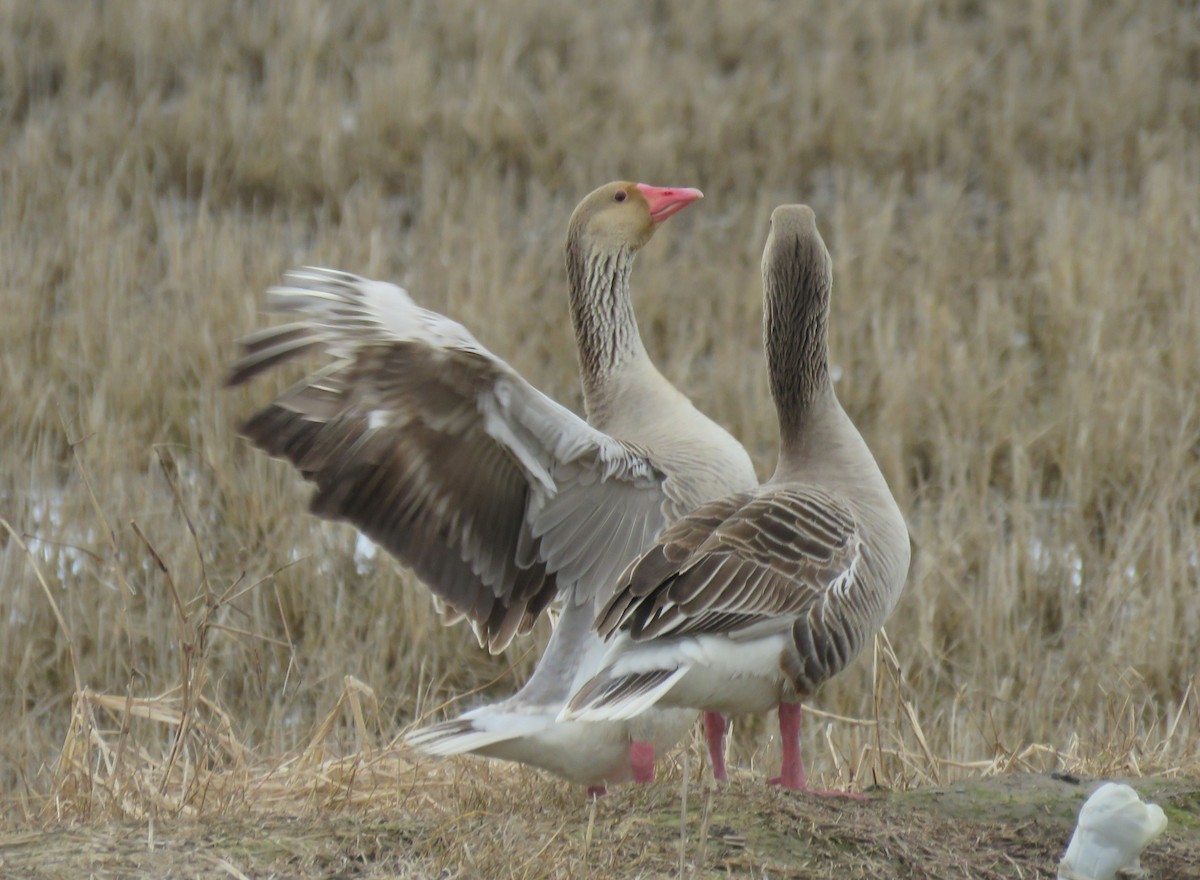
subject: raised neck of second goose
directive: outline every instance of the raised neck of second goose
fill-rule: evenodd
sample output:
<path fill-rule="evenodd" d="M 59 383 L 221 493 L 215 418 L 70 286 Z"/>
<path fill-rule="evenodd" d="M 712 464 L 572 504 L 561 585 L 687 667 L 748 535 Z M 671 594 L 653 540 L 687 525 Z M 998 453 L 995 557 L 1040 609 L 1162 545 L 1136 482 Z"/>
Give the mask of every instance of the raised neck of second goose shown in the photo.
<path fill-rule="evenodd" d="M 629 279 L 636 252 L 624 247 L 614 250 L 591 247 L 577 233 L 568 237 L 566 255 L 571 315 L 580 358 L 585 404 L 590 414 L 610 379 L 632 361 L 646 359 L 646 353 L 639 333 L 630 295 Z"/>
<path fill-rule="evenodd" d="M 818 237 L 815 241 L 778 242 L 776 246 L 785 249 L 782 254 L 776 252 L 765 270 L 764 337 L 771 394 L 777 410 L 780 428 L 781 462 L 807 447 L 804 434 L 828 407 L 837 405 L 830 379 L 828 361 L 828 321 L 831 279 L 827 252 Z"/>

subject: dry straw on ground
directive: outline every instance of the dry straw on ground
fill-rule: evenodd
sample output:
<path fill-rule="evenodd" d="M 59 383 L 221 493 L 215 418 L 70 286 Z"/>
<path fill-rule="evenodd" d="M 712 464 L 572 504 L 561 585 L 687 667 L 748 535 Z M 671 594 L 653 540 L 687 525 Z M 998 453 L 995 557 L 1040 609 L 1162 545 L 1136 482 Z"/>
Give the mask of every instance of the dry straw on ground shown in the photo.
<path fill-rule="evenodd" d="M 790 200 L 811 203 L 836 261 L 832 348 L 839 394 L 878 457 L 909 519 L 917 553 L 910 584 L 877 649 L 819 695 L 805 745 L 816 772 L 833 783 L 910 787 L 986 771 L 1078 767 L 1104 773 L 1194 772 L 1199 764 L 1200 470 L 1200 12 L 1190 3 L 665 3 L 617 2 L 580 9 L 553 2 L 159 4 L 129 3 L 0 2 L 0 363 L 0 674 L 0 791 L 10 820 L 142 817 L 281 803 L 278 786 L 318 804 L 349 754 L 384 746 L 409 723 L 468 690 L 478 699 L 505 693 L 537 657 L 529 642 L 496 661 L 480 652 L 464 628 L 441 629 L 421 588 L 344 529 L 313 521 L 296 475 L 237 441 L 233 428 L 271 389 L 222 390 L 234 338 L 255 325 L 262 290 L 294 263 L 331 265 L 404 282 L 421 302 L 456 317 L 558 400 L 578 406 L 559 246 L 572 205 L 595 185 L 618 176 L 705 188 L 706 201 L 670 222 L 639 261 L 633 283 L 644 335 L 663 371 L 746 443 L 764 474 L 772 464 L 774 431 L 760 348 L 758 259 L 771 206 Z M 750 720 L 735 727 L 735 761 L 758 771 L 774 760 L 768 727 Z M 370 754 L 408 766 L 402 753 L 370 751 L 354 766 L 372 785 L 333 787 L 347 803 L 404 775 L 394 766 L 372 777 Z M 403 777 L 416 787 L 460 779 L 478 765 L 454 763 Z M 572 794 L 532 775 L 479 769 L 505 785 Z"/>

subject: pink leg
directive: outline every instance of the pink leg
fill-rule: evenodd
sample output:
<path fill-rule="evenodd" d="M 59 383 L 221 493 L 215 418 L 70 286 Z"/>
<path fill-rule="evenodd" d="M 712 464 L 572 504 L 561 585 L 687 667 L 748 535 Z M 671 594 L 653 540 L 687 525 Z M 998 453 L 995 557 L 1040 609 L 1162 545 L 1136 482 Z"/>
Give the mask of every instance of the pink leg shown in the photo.
<path fill-rule="evenodd" d="M 781 776 L 768 780 L 770 784 L 798 790 L 807 790 L 806 774 L 800 752 L 799 737 L 801 714 L 801 704 L 780 703 L 778 708 L 779 722 L 783 754 Z"/>
<path fill-rule="evenodd" d="M 655 768 L 654 763 L 655 753 L 654 744 L 634 741 L 630 746 L 630 758 L 633 780 L 638 783 L 646 783 L 653 782 L 655 777 Z"/>
<path fill-rule="evenodd" d="M 586 795 L 590 799 L 596 799 L 606 795 L 607 791 L 605 785 L 596 785 L 587 787 Z"/>
<path fill-rule="evenodd" d="M 770 780 L 768 784 L 781 786 L 795 790 L 800 790 L 820 796 L 848 798 L 858 800 L 869 800 L 866 796 L 857 793 L 833 791 L 815 791 L 808 788 L 805 770 L 800 752 L 799 737 L 802 705 L 798 704 L 781 703 L 778 708 L 780 730 L 783 752 L 781 775 Z"/>
<path fill-rule="evenodd" d="M 727 772 L 724 753 L 724 739 L 727 729 L 727 722 L 724 716 L 719 712 L 708 711 L 704 713 L 704 731 L 711 762 L 712 770 L 714 779 L 721 781 L 727 780 Z"/>

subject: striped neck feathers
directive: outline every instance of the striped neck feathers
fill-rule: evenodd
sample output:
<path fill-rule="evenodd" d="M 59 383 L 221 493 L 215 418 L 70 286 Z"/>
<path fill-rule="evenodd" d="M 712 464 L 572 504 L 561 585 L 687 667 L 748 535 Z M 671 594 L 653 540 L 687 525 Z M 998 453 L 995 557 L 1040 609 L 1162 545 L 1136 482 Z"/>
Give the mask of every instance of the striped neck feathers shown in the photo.
<path fill-rule="evenodd" d="M 577 237 L 571 237 L 566 250 L 571 315 L 580 359 L 585 398 L 590 398 L 599 391 L 606 381 L 630 361 L 645 356 L 645 350 L 640 337 L 630 295 L 629 280 L 636 251 L 621 247 L 614 251 L 585 247 Z"/>
<path fill-rule="evenodd" d="M 832 395 L 828 363 L 828 315 L 832 282 L 828 255 L 822 247 L 820 254 L 812 253 L 805 242 L 797 242 L 788 259 L 775 259 L 763 277 L 766 289 L 764 335 L 771 395 L 778 412 L 781 434 L 785 447 L 802 430 L 815 403 L 827 395 Z"/>

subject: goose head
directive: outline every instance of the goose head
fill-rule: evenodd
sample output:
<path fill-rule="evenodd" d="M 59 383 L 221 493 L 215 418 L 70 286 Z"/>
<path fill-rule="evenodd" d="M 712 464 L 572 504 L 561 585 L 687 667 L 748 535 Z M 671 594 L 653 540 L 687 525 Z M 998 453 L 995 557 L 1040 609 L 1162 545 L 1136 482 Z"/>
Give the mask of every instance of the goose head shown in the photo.
<path fill-rule="evenodd" d="M 787 296 L 803 298 L 818 311 L 827 304 L 832 283 L 832 261 L 818 230 L 813 210 L 805 205 L 780 205 L 771 214 L 770 227 L 762 258 L 762 273 L 768 294 L 782 298 Z"/>
<path fill-rule="evenodd" d="M 569 245 L 584 249 L 615 253 L 637 251 L 647 243 L 661 223 L 703 196 L 701 190 L 684 187 L 657 187 L 629 181 L 619 181 L 606 184 L 592 192 L 579 203 L 570 220 L 568 239 Z"/>

